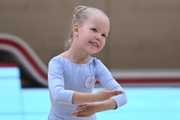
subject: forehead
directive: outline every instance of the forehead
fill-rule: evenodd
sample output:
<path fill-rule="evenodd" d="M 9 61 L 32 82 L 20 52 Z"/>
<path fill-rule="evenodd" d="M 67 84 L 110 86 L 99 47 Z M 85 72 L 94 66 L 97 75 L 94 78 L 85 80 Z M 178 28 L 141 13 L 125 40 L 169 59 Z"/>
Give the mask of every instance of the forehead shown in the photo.
<path fill-rule="evenodd" d="M 96 12 L 98 11 L 94 12 L 91 12 L 89 15 L 89 19 L 87 20 L 87 24 L 88 23 L 95 26 L 100 27 L 106 30 L 107 33 L 109 30 L 110 24 L 109 19 L 106 15 L 101 12 Z"/>

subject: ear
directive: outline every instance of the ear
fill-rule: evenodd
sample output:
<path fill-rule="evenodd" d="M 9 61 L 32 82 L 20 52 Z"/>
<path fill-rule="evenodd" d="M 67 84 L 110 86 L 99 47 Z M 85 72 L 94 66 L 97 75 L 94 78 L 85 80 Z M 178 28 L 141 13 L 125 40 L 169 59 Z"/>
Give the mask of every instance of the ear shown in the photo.
<path fill-rule="evenodd" d="M 73 34 L 76 36 L 80 35 L 79 34 L 79 25 L 78 24 L 74 24 L 73 27 Z"/>

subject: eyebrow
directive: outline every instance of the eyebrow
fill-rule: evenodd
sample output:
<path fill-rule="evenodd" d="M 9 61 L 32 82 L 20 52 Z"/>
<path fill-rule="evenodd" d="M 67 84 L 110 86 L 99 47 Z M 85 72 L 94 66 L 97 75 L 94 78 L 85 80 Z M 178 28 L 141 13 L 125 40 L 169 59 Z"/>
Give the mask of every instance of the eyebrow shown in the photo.
<path fill-rule="evenodd" d="M 95 26 L 90 27 L 93 28 L 99 29 L 99 27 Z M 104 31 L 102 34 L 109 35 L 107 34 L 109 33 Z"/>

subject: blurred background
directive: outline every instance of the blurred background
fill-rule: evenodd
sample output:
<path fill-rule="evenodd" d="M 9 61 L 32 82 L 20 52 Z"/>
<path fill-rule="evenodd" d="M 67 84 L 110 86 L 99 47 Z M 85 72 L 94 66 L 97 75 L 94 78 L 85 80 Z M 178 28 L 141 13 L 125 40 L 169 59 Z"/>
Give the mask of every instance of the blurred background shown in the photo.
<path fill-rule="evenodd" d="M 138 120 L 157 120 L 161 119 L 168 120 L 170 119 L 175 120 L 180 120 L 180 0 L 97 0 L 86 1 L 84 0 L 50 0 L 1 0 L 0 3 L 0 88 L 0 120 L 28 120 L 32 119 L 36 120 L 43 119 L 47 119 L 50 108 L 49 97 L 47 86 L 47 66 L 50 59 L 64 51 L 64 43 L 69 30 L 72 12 L 76 6 L 83 5 L 96 7 L 104 11 L 110 19 L 111 25 L 111 29 L 107 40 L 106 45 L 102 51 L 94 56 L 100 59 L 109 69 L 114 77 L 122 86 L 126 90 L 129 102 L 124 106 L 115 111 L 107 111 L 103 113 L 98 113 L 98 118 L 105 120 L 113 119 L 114 120 L 129 120 L 133 119 Z M 95 91 L 102 88 L 97 84 Z"/>

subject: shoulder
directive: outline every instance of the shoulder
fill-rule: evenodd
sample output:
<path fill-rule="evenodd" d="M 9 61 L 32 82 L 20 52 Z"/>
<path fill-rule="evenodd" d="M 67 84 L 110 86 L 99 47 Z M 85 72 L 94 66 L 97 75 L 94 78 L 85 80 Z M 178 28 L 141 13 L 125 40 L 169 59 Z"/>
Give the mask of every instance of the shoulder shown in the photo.
<path fill-rule="evenodd" d="M 100 59 L 94 58 L 93 59 L 94 67 L 96 75 L 96 78 L 101 81 L 104 80 L 105 80 L 110 77 L 110 80 L 112 76 L 111 75 L 110 71 L 108 69 L 103 63 Z"/>
<path fill-rule="evenodd" d="M 63 57 L 59 55 L 56 56 L 52 57 L 54 58 L 51 58 L 48 64 L 48 66 L 56 65 L 57 66 L 65 64 L 65 61 Z"/>
<path fill-rule="evenodd" d="M 92 63 L 93 63 L 95 67 L 100 68 L 98 67 L 102 68 L 100 67 L 105 67 L 105 66 L 101 60 L 95 57 L 92 57 Z"/>
<path fill-rule="evenodd" d="M 54 62 L 62 61 L 62 57 L 59 55 L 55 56 L 54 57 L 50 59 L 49 63 Z"/>

